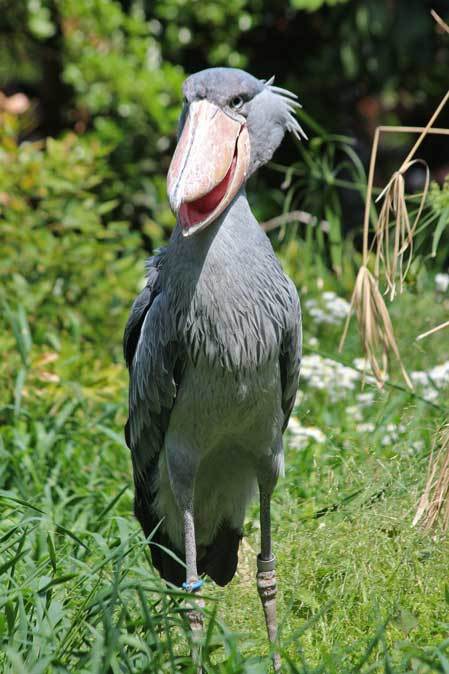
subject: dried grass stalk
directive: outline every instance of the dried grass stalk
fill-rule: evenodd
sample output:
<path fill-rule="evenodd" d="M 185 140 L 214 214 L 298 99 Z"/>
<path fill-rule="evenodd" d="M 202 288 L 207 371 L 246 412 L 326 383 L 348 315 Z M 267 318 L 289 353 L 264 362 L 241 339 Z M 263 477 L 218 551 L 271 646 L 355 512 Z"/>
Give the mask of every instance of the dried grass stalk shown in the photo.
<path fill-rule="evenodd" d="M 449 327 L 449 321 L 447 321 L 421 334 L 416 338 L 417 340 L 418 341 L 427 337 L 439 331 L 448 327 Z"/>
<path fill-rule="evenodd" d="M 446 424 L 438 435 L 440 442 L 440 448 L 435 452 L 435 446 L 439 440 L 435 440 L 429 461 L 426 484 L 424 491 L 419 501 L 413 523 L 414 527 L 419 524 L 424 530 L 429 531 L 434 528 L 441 515 L 442 519 L 442 528 L 445 533 L 449 525 L 449 424 Z M 448 321 L 420 335 L 416 339 L 421 339 L 449 326 Z M 432 10 L 432 16 L 448 34 L 449 26 Z"/>
<path fill-rule="evenodd" d="M 405 200 L 404 173 L 415 163 L 422 160 L 415 160 L 414 155 L 428 133 L 432 133 L 432 126 L 449 98 L 448 90 L 425 127 L 419 129 L 420 135 L 397 172 L 392 177 L 378 199 L 383 199 L 381 210 L 375 224 L 373 244 L 369 247 L 369 228 L 374 175 L 380 134 L 386 127 L 378 127 L 374 135 L 370 161 L 363 229 L 363 258 L 362 265 L 358 273 L 351 301 L 351 310 L 346 321 L 339 347 L 342 351 L 347 334 L 352 311 L 355 311 L 365 353 L 379 385 L 383 385 L 387 373 L 388 355 L 391 351 L 399 362 L 402 374 L 408 386 L 414 389 L 401 360 L 390 317 L 379 288 L 379 282 L 381 275 L 385 277 L 390 298 L 393 299 L 398 289 L 402 290 L 405 277 L 412 261 L 413 247 L 413 238 L 426 199 L 429 183 L 429 172 L 426 164 L 426 180 L 417 214 L 412 225 L 409 217 Z M 368 269 L 370 249 L 376 245 L 375 272 L 374 277 Z M 401 132 L 418 131 L 416 127 L 396 127 L 395 131 Z M 393 234 L 389 233 L 392 214 L 394 223 Z"/>
<path fill-rule="evenodd" d="M 383 199 L 383 202 L 376 225 L 375 235 L 376 251 L 375 276 L 379 279 L 382 266 L 387 286 L 387 291 L 392 302 L 397 292 L 402 293 L 405 279 L 411 265 L 413 256 L 413 238 L 423 210 L 429 187 L 430 179 L 429 167 L 423 160 L 414 160 L 402 165 L 400 170 L 395 173 L 376 201 Z M 404 175 L 410 167 L 418 163 L 424 165 L 426 172 L 425 183 L 417 213 L 412 224 L 407 210 Z M 391 246 L 390 235 L 390 223 L 392 219 L 394 223 L 393 232 L 393 246 Z"/>
<path fill-rule="evenodd" d="M 431 13 L 431 14 L 434 19 L 440 26 L 445 32 L 449 33 L 449 27 L 437 13 L 432 8 Z"/>
<path fill-rule="evenodd" d="M 392 352 L 399 362 L 402 374 L 408 386 L 413 387 L 401 359 L 390 317 L 384 300 L 378 286 L 378 282 L 366 266 L 362 266 L 359 270 L 356 281 L 351 301 L 351 310 L 348 316 L 340 343 L 340 351 L 346 338 L 352 309 L 355 310 L 364 350 L 378 384 L 382 387 L 387 375 L 388 353 Z"/>
<path fill-rule="evenodd" d="M 298 222 L 315 227 L 328 234 L 330 230 L 329 222 L 325 220 L 320 221 L 314 216 L 306 211 L 294 210 L 272 218 L 262 223 L 261 224 L 262 229 L 267 232 L 272 231 L 272 230 L 294 222 Z"/>
<path fill-rule="evenodd" d="M 394 173 L 388 184 L 375 201 L 384 199 L 375 228 L 376 255 L 375 276 L 379 279 L 382 266 L 391 300 L 395 298 L 398 287 L 402 293 L 405 278 L 412 262 L 413 248 L 413 238 L 424 207 L 429 187 L 430 173 L 427 164 L 422 160 L 413 158 L 449 98 L 448 90 L 413 146 L 398 171 Z M 413 224 L 410 223 L 406 201 L 404 174 L 414 165 L 421 163 L 425 168 L 426 176 L 419 206 Z M 393 234 L 393 248 L 391 251 L 390 236 L 390 222 L 392 218 L 394 223 Z M 367 216 L 363 225 L 367 226 Z"/>
<path fill-rule="evenodd" d="M 428 531 L 434 528 L 439 518 L 442 517 L 442 526 L 444 533 L 448 529 L 449 521 L 449 424 L 446 424 L 438 435 L 440 443 L 440 447 L 435 451 L 435 443 L 429 461 L 427 477 L 425 488 L 423 493 L 419 501 L 416 513 L 413 522 L 413 526 L 420 525 L 422 529 Z"/>

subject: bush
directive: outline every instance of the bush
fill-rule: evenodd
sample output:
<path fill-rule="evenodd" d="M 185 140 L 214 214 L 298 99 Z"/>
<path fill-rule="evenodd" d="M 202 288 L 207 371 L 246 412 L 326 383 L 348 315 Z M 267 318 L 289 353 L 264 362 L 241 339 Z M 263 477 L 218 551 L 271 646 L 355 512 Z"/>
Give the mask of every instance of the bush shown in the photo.
<path fill-rule="evenodd" d="M 17 145 L 15 120 L 3 119 L 0 135 L 0 217 L 2 233 L 2 250 L 0 264 L 2 319 L 2 352 L 12 353 L 2 369 L 1 400 L 7 405 L 20 354 L 22 365 L 20 377 L 36 377 L 41 380 L 43 398 L 49 390 L 49 405 L 53 395 L 64 394 L 64 383 L 74 378 L 84 384 L 96 376 L 104 379 L 102 395 L 106 393 L 109 382 L 117 393 L 112 362 L 121 362 L 120 341 L 126 314 L 143 275 L 141 259 L 136 254 L 140 241 L 137 235 L 129 232 L 127 223 L 111 220 L 105 223 L 115 205 L 115 201 L 101 201 L 97 194 L 107 179 L 107 152 L 94 137 L 80 138 L 71 133 L 58 140 Z M 104 372 L 94 372 L 88 359 L 78 359 L 79 354 L 92 348 L 104 354 Z M 102 309 L 101 321 L 97 321 L 99 305 Z M 53 386 L 59 381 L 63 389 Z M 14 341 L 20 349 L 14 350 Z"/>

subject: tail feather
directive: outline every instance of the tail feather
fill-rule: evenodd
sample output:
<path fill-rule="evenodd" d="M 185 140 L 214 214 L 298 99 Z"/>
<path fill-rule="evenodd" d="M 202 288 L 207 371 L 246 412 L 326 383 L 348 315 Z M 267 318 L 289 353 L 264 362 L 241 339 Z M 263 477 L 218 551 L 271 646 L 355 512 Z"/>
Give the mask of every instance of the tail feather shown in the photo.
<path fill-rule="evenodd" d="M 223 586 L 227 585 L 233 578 L 237 569 L 239 545 L 242 537 L 242 532 L 232 527 L 227 523 L 223 521 L 212 543 L 207 547 L 205 555 L 199 561 L 199 573 L 205 573 L 213 579 L 218 585 Z"/>
<path fill-rule="evenodd" d="M 176 550 L 165 532 L 164 532 L 159 518 L 154 514 L 152 506 L 145 500 L 139 498 L 139 491 L 136 486 L 136 494 L 134 504 L 134 509 L 135 515 L 140 523 L 146 537 L 148 537 L 152 534 L 149 546 L 153 564 L 163 579 L 179 587 L 185 580 L 185 567 L 165 551 L 170 550 L 184 563 L 184 555 Z"/>
<path fill-rule="evenodd" d="M 150 550 L 153 564 L 163 579 L 180 587 L 185 579 L 185 567 L 170 555 L 166 550 L 170 550 L 185 564 L 185 558 L 184 553 L 176 549 L 164 530 L 159 518 L 155 513 L 146 491 L 140 483 L 136 483 L 134 511 L 146 537 L 151 535 Z M 219 528 L 214 539 L 205 549 L 198 561 L 198 574 L 208 574 L 219 586 L 224 586 L 231 581 L 237 569 L 239 545 L 242 537 L 242 532 L 223 522 Z"/>

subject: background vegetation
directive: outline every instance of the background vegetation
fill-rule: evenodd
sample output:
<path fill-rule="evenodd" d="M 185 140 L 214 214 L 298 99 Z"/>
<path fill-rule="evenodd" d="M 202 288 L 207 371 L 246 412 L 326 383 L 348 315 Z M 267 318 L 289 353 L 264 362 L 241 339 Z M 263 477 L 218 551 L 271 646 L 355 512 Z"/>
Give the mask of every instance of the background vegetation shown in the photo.
<path fill-rule="evenodd" d="M 281 645 L 286 672 L 449 672 L 448 634 L 447 541 L 438 531 L 432 539 L 411 526 L 435 431 L 447 417 L 449 373 L 446 332 L 417 345 L 415 335 L 448 318 L 449 296 L 447 223 L 449 210 L 447 143 L 440 139 L 426 141 L 421 154 L 430 164 L 433 178 L 406 292 L 391 310 L 405 362 L 417 387 L 414 393 L 404 390 L 394 369 L 388 386 L 381 392 L 368 380 L 363 389 L 358 337 L 353 329 L 343 355 L 336 351 L 358 262 L 366 164 L 373 130 L 378 123 L 425 123 L 447 87 L 448 41 L 429 16 L 430 3 L 417 1 L 225 0 L 205 1 L 19 0 L 0 3 L 0 351 L 0 671 L 10 674 L 195 671 L 190 660 L 184 606 L 177 591 L 168 591 L 153 572 L 145 542 L 132 516 L 131 467 L 121 432 L 126 415 L 127 378 L 121 356 L 121 337 L 129 306 L 142 283 L 145 254 L 165 240 L 174 224 L 165 195 L 165 175 L 173 145 L 184 75 L 218 63 L 242 67 L 263 78 L 276 73 L 279 83 L 297 91 L 304 105 L 301 120 L 312 140 L 305 146 L 287 140 L 273 164 L 252 181 L 250 200 L 261 222 L 293 209 L 305 209 L 325 225 L 289 223 L 272 232 L 273 244 L 302 293 L 305 312 L 305 355 L 303 384 L 287 439 L 287 475 L 275 494 L 274 521 L 280 580 Z M 267 672 L 265 636 L 253 579 L 258 538 L 256 509 L 248 519 L 238 576 L 225 591 L 206 584 L 208 629 L 203 652 L 205 672 Z M 391 137 L 383 143 L 377 184 L 381 187 L 409 148 L 410 137 Z M 423 175 L 411 172 L 408 186 L 419 189 Z M 442 1 L 431 5 L 446 18 L 449 7 Z M 447 111 L 437 123 L 447 126 Z"/>

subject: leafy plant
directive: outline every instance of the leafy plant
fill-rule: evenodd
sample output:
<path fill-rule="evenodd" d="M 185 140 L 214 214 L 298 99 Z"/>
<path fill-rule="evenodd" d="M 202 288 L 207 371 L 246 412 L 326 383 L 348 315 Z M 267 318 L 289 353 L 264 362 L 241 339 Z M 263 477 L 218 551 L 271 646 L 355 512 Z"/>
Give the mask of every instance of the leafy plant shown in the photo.
<path fill-rule="evenodd" d="M 435 181 L 431 182 L 429 193 L 429 200 L 431 208 L 435 217 L 430 220 L 433 225 L 432 250 L 432 256 L 436 258 L 437 254 L 442 262 L 447 259 L 449 252 L 448 246 L 442 239 L 443 235 L 449 224 L 449 178 L 446 178 L 442 186 L 438 185 Z"/>

